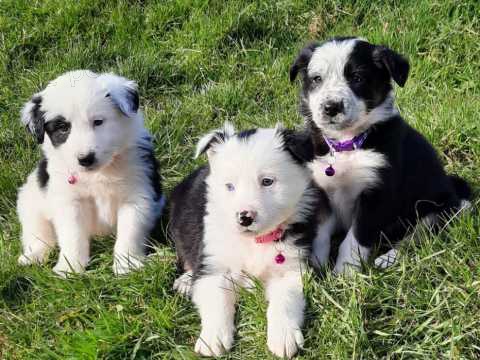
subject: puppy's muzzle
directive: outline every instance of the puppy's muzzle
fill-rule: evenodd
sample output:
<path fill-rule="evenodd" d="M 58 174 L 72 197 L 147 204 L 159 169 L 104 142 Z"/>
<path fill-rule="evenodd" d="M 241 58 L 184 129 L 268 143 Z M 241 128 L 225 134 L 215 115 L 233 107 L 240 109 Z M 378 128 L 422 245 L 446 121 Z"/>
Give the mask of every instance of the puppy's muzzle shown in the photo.
<path fill-rule="evenodd" d="M 95 153 L 94 152 L 90 152 L 86 155 L 82 155 L 78 156 L 78 162 L 80 166 L 85 167 L 87 168 L 92 166 L 96 161 Z"/>
<path fill-rule="evenodd" d="M 237 221 L 240 226 L 247 227 L 251 225 L 254 222 L 257 215 L 258 214 L 254 211 L 242 211 L 238 213 L 237 214 Z"/>

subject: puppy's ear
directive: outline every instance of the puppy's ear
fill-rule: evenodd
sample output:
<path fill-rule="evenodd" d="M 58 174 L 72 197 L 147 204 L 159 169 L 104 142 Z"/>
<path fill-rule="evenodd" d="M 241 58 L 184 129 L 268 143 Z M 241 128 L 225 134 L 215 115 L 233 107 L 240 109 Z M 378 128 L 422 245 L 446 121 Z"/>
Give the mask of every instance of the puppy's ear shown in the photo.
<path fill-rule="evenodd" d="M 314 51 L 318 47 L 319 43 L 310 43 L 301 50 L 296 59 L 290 68 L 290 81 L 293 82 L 296 78 L 299 72 L 305 74 L 309 63 Z"/>
<path fill-rule="evenodd" d="M 215 146 L 219 144 L 224 142 L 235 134 L 235 130 L 232 124 L 227 121 L 222 129 L 217 129 L 205 135 L 198 141 L 196 149 L 195 158 L 196 158 L 206 152 L 208 157 L 211 157 L 215 152 Z"/>
<path fill-rule="evenodd" d="M 105 97 L 111 98 L 111 100 L 125 116 L 130 117 L 136 114 L 139 107 L 139 100 L 138 87 L 136 83 L 123 77 L 110 73 L 99 75 L 98 79 L 106 91 Z"/>
<path fill-rule="evenodd" d="M 22 123 L 36 139 L 39 144 L 43 144 L 45 131 L 44 126 L 45 122 L 44 111 L 41 110 L 42 98 L 41 93 L 36 94 L 27 102 L 24 105 L 21 112 L 21 121 Z"/>
<path fill-rule="evenodd" d="M 374 50 L 373 55 L 374 60 L 379 67 L 385 67 L 389 73 L 391 77 L 400 87 L 404 86 L 407 80 L 410 66 L 408 60 L 404 57 L 398 53 L 384 46 L 375 46 Z"/>
<path fill-rule="evenodd" d="M 293 130 L 280 128 L 277 124 L 276 130 L 278 134 L 282 137 L 283 141 L 283 145 L 285 150 L 290 153 L 294 160 L 301 164 L 304 164 L 313 160 L 314 158 L 314 147 L 312 139 L 310 135 L 306 132 L 298 132 Z"/>

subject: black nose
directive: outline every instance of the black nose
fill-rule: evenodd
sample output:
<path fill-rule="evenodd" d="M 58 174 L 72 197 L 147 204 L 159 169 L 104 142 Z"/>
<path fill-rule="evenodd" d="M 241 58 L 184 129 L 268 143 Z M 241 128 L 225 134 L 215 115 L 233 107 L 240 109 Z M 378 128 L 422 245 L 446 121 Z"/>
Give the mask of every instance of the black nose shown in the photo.
<path fill-rule="evenodd" d="M 338 114 L 339 113 L 343 112 L 344 109 L 343 102 L 328 101 L 324 106 L 324 113 L 328 116 L 332 117 Z"/>
<path fill-rule="evenodd" d="M 241 211 L 238 215 L 238 222 L 241 226 L 246 227 L 250 226 L 254 221 L 255 213 L 252 211 Z"/>
<path fill-rule="evenodd" d="M 95 153 L 93 152 L 91 152 L 87 154 L 88 155 L 78 157 L 78 161 L 81 166 L 86 167 L 92 166 L 95 162 Z"/>

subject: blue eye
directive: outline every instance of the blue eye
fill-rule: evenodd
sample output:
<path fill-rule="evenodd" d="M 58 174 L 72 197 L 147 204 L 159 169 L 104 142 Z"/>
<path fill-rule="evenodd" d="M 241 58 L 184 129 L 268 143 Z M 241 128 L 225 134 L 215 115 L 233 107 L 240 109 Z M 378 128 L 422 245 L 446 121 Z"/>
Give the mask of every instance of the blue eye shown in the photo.
<path fill-rule="evenodd" d="M 270 178 L 263 178 L 261 181 L 262 186 L 267 187 L 271 186 L 274 182 L 274 179 Z"/>
<path fill-rule="evenodd" d="M 226 187 L 229 192 L 231 192 L 235 190 L 235 188 L 233 184 L 229 183 L 228 183 L 224 185 L 226 186 Z"/>

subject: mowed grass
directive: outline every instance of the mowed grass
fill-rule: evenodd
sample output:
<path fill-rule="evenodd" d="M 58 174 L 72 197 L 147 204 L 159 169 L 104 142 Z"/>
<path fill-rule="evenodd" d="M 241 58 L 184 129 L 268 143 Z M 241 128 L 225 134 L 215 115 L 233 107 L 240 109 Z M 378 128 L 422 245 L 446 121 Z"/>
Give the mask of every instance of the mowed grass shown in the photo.
<path fill-rule="evenodd" d="M 411 75 L 404 89 L 397 89 L 398 105 L 403 116 L 435 145 L 447 169 L 468 179 L 478 194 L 480 159 L 480 5 L 476 0 L 440 1 L 307 1 L 285 0 L 276 2 L 216 1 L 51 1 L 2 0 L 0 8 L 0 359 L 96 359 L 196 358 L 192 348 L 199 331 L 199 318 L 190 302 L 170 290 L 175 276 L 175 253 L 164 245 L 142 270 L 120 278 L 114 277 L 111 270 L 113 238 L 94 240 L 92 262 L 86 274 L 65 280 L 53 276 L 54 255 L 47 265 L 22 268 L 15 263 L 20 252 L 19 225 L 15 212 L 16 192 L 39 158 L 39 149 L 19 121 L 19 111 L 23 103 L 50 80 L 67 70 L 82 68 L 119 73 L 138 82 L 147 125 L 155 138 L 157 155 L 162 165 L 162 179 L 167 192 L 201 161 L 191 159 L 198 136 L 230 119 L 238 128 L 273 126 L 277 121 L 294 128 L 303 125 L 297 110 L 298 84 L 289 84 L 288 69 L 296 54 L 306 41 L 338 35 L 356 35 L 387 45 L 406 55 L 411 61 Z M 351 280 L 340 277 L 304 275 L 308 307 L 304 332 L 306 343 L 298 358 L 305 359 L 447 358 L 470 359 L 480 358 L 480 238 L 477 201 L 471 214 L 456 218 L 437 236 L 421 228 L 401 250 L 401 259 L 385 272 L 368 266 Z M 235 345 L 227 359 L 256 359 L 271 358 L 266 345 L 266 304 L 262 288 L 241 294 L 236 321 L 237 332 Z"/>

